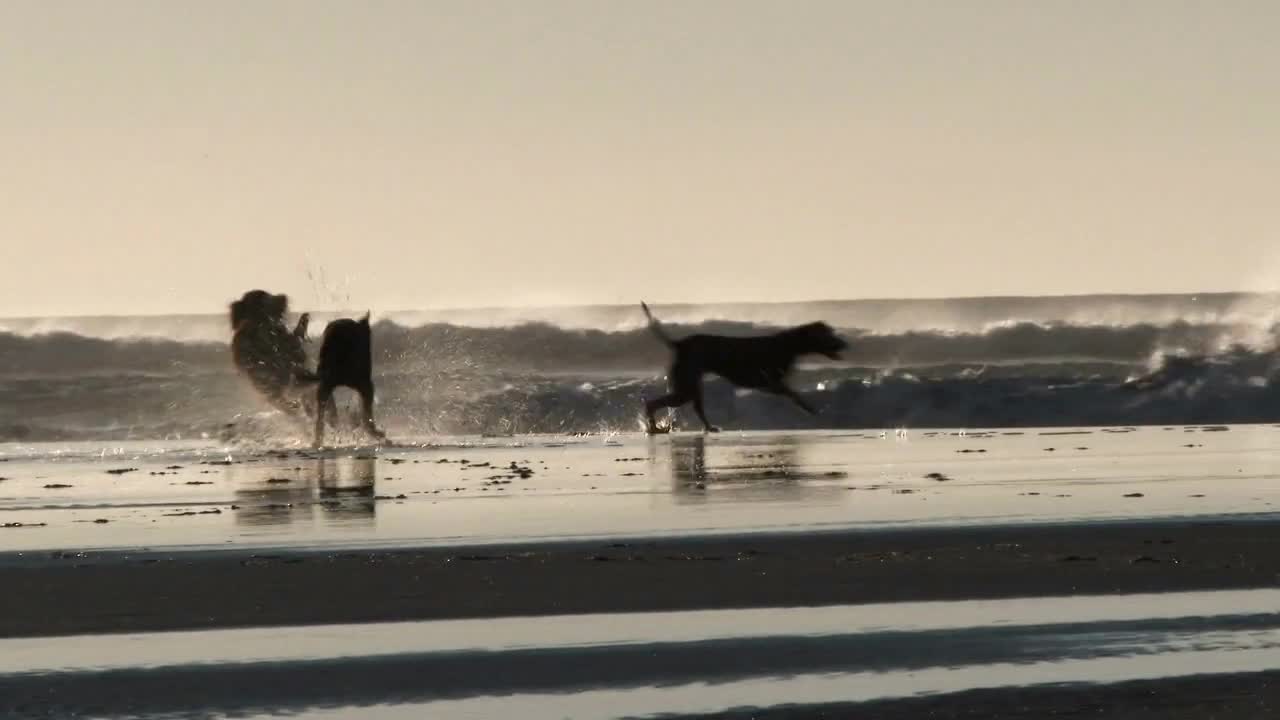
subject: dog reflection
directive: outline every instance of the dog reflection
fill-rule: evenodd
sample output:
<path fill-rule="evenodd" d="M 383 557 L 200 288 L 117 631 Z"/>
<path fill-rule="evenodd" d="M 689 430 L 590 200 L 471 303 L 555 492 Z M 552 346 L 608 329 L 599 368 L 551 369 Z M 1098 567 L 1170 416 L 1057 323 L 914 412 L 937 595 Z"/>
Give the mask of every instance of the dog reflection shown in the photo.
<path fill-rule="evenodd" d="M 348 518 L 366 516 L 372 518 L 375 512 L 376 456 L 358 456 L 353 458 L 330 460 L 324 458 L 318 459 L 317 482 L 320 507 L 333 514 L 340 514 Z"/>
<path fill-rule="evenodd" d="M 706 463 L 706 436 L 699 435 L 685 436 L 672 436 L 669 448 L 669 467 L 674 491 L 679 492 L 697 489 L 698 484 L 705 485 L 708 479 Z"/>
<path fill-rule="evenodd" d="M 709 460 L 706 435 L 671 435 L 669 442 L 651 440 L 651 464 L 659 465 L 660 445 L 667 444 L 667 466 L 673 494 L 687 501 L 707 499 L 707 489 L 734 489 L 734 497 L 762 499 L 795 499 L 836 491 L 825 482 L 804 482 L 826 480 L 830 475 L 804 465 L 802 441 L 795 438 L 783 438 L 776 442 L 755 446 L 730 446 L 719 449 L 721 461 Z M 657 477 L 661 471 L 655 468 Z"/>
<path fill-rule="evenodd" d="M 370 455 L 351 458 L 317 458 L 312 467 L 289 471 L 275 470 L 255 482 L 254 486 L 235 490 L 236 522 L 245 525 L 284 525 L 302 521 L 329 520 L 343 523 L 373 521 L 376 512 L 375 487 L 377 472 L 376 458 Z"/>
<path fill-rule="evenodd" d="M 726 465 L 726 481 L 733 482 L 772 481 L 793 481 L 802 479 L 813 474 L 804 470 L 799 444 L 795 438 L 788 437 L 780 440 L 779 444 L 760 447 L 741 448 L 736 457 L 736 462 Z"/>

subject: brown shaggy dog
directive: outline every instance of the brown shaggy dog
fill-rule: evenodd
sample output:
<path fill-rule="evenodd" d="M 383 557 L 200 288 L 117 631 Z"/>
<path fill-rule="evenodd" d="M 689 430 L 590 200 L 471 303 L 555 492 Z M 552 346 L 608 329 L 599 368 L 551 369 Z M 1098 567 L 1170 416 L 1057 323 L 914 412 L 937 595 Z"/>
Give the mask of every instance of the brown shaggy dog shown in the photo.
<path fill-rule="evenodd" d="M 288 297 L 282 294 L 274 294 L 261 290 L 251 290 L 230 305 L 230 320 L 233 333 L 231 346 L 234 365 L 272 405 L 289 415 L 309 414 L 297 395 L 302 386 L 318 382 L 318 377 L 306 367 L 307 357 L 304 345 L 310 316 L 304 313 L 293 331 L 286 326 L 285 317 L 288 311 Z"/>

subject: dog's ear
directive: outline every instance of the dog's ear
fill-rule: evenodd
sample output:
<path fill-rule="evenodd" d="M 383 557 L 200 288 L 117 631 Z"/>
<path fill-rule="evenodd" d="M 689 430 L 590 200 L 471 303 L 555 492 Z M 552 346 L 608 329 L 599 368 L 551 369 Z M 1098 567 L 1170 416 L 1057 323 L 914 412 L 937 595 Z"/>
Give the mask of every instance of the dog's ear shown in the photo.
<path fill-rule="evenodd" d="M 233 330 L 238 329 L 242 322 L 247 319 L 249 313 L 245 299 L 233 301 L 230 305 L 230 323 Z"/>
<path fill-rule="evenodd" d="M 274 317 L 283 318 L 288 310 L 288 297 L 284 294 L 277 294 L 275 295 L 270 295 L 266 303 L 267 314 Z"/>
<path fill-rule="evenodd" d="M 360 323 L 366 326 L 370 326 L 370 321 L 371 311 L 366 311 L 366 313 L 360 321 Z"/>

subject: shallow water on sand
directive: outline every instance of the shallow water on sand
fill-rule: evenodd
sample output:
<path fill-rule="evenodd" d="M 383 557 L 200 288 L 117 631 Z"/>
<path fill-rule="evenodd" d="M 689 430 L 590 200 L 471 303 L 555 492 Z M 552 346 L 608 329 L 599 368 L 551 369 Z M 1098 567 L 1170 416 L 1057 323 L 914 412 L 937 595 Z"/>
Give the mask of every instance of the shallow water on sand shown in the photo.
<path fill-rule="evenodd" d="M 737 707 L 858 701 L 973 689 L 1071 682 L 1104 682 L 1271 669 L 1280 661 L 1280 590 L 1263 590 L 750 610 L 734 610 L 261 629 L 0 640 L 0 709 L 6 716 L 251 717 L 285 713 L 300 717 L 561 717 L 606 718 L 711 712 Z"/>
<path fill-rule="evenodd" d="M 1280 430 L 1270 425 L 1225 428 L 1057 429 L 979 432 L 828 432 L 645 436 L 454 438 L 416 445 L 328 450 L 257 450 L 177 443 L 0 445 L 0 548 L 11 550 L 251 546 L 382 546 L 501 542 L 538 539 L 875 527 L 1268 514 L 1280 507 Z"/>

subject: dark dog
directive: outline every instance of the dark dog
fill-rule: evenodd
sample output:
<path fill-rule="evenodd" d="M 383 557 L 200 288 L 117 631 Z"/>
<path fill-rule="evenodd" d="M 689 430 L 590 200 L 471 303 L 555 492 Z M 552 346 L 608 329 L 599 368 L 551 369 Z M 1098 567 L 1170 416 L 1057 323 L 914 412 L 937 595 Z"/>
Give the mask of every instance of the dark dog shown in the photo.
<path fill-rule="evenodd" d="M 369 317 L 367 313 L 361 320 L 339 319 L 331 322 L 326 326 L 320 348 L 316 375 L 318 376 L 317 407 L 314 444 L 318 447 L 322 444 L 324 419 L 325 415 L 335 416 L 336 409 L 332 396 L 337 387 L 350 387 L 360 394 L 362 406 L 362 425 L 367 432 L 380 440 L 385 440 L 385 435 L 376 426 L 373 419 L 374 387 L 372 379 L 372 347 Z"/>
<path fill-rule="evenodd" d="M 786 396 L 809 413 L 817 414 L 785 381 L 800 356 L 815 353 L 836 360 L 848 346 L 827 323 L 815 322 L 763 336 L 741 338 L 702 334 L 690 336 L 677 341 L 669 337 L 643 302 L 642 306 L 654 334 L 675 353 L 669 372 L 670 394 L 646 402 L 645 407 L 649 433 L 659 432 L 654 417 L 655 410 L 666 407 L 679 407 L 690 401 L 708 433 L 720 430 L 707 420 L 703 405 L 702 380 L 705 373 L 715 374 L 738 386 Z"/>
<path fill-rule="evenodd" d="M 304 346 L 309 320 L 307 313 L 301 316 L 296 327 L 290 332 L 285 322 L 289 299 L 283 294 L 272 294 L 262 290 L 251 290 L 230 305 L 230 320 L 233 332 L 231 345 L 234 364 L 273 405 L 284 412 L 297 415 L 303 408 L 297 397 L 299 386 L 317 381 L 317 377 L 306 368 L 307 354 Z"/>

